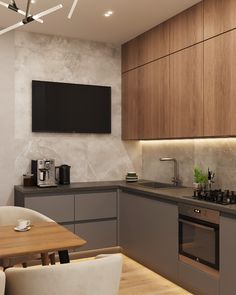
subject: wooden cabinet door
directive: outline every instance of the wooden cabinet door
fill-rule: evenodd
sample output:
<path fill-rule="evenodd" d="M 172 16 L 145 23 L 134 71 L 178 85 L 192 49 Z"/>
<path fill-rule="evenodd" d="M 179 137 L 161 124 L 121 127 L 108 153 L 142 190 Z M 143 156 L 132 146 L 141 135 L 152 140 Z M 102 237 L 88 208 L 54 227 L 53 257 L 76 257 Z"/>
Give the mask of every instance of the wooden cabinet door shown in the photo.
<path fill-rule="evenodd" d="M 204 3 L 204 39 L 206 39 L 235 28 L 236 28 L 236 1 L 234 0 L 205 0 Z"/>
<path fill-rule="evenodd" d="M 122 73 L 135 68 L 138 66 L 139 48 L 139 37 L 137 37 L 129 41 L 122 45 Z"/>
<path fill-rule="evenodd" d="M 232 31 L 216 37 L 204 42 L 204 136 L 229 136 L 236 135 L 236 122 L 235 120 L 236 104 L 236 36 L 236 31 Z"/>
<path fill-rule="evenodd" d="M 203 40 L 203 3 L 201 2 L 195 5 L 170 19 L 169 21 L 170 25 L 170 51 L 171 53 L 182 49 L 197 43 Z"/>
<path fill-rule="evenodd" d="M 169 54 L 169 22 L 165 22 L 140 35 L 139 42 L 139 56 L 138 61 L 139 65 L 143 65 L 149 62 L 153 61 L 157 59 L 165 56 Z"/>
<path fill-rule="evenodd" d="M 131 71 L 127 72 L 122 75 L 122 139 L 139 139 L 139 83 L 139 68 Z"/>
<path fill-rule="evenodd" d="M 170 56 L 170 97 L 169 110 L 170 138 L 184 138 L 199 137 L 203 136 L 203 44 L 198 44 L 174 54 Z"/>
<path fill-rule="evenodd" d="M 140 138 L 145 139 L 154 139 L 163 138 L 167 137 L 169 133 L 168 128 L 167 119 L 167 103 L 169 99 L 169 57 L 167 57 L 148 64 L 140 68 L 139 93 L 140 97 L 139 101 L 140 105 L 140 109 L 139 130 Z"/>
<path fill-rule="evenodd" d="M 119 228 L 120 232 L 120 245 L 128 256 L 138 261 L 153 270 L 170 278 L 170 279 L 177 280 L 178 243 L 178 209 L 176 205 L 147 198 L 145 196 L 122 192 L 120 195 L 120 224 Z"/>

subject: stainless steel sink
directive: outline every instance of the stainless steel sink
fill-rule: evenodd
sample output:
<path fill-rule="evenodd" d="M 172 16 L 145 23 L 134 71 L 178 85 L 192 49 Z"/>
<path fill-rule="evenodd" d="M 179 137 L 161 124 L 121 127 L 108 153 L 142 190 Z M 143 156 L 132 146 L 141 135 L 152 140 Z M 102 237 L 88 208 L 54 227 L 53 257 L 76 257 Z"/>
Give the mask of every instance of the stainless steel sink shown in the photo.
<path fill-rule="evenodd" d="M 143 186 L 149 188 L 157 189 L 160 188 L 173 188 L 177 187 L 173 184 L 159 183 L 161 182 L 148 181 L 150 182 L 142 182 L 138 183 L 138 185 Z"/>

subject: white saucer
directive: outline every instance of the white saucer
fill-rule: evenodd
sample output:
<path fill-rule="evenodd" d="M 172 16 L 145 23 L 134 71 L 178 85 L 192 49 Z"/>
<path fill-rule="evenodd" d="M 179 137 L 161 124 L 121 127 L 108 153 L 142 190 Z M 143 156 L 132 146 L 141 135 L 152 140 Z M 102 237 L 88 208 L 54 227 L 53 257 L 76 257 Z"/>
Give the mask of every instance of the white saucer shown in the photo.
<path fill-rule="evenodd" d="M 31 226 L 29 226 L 25 228 L 22 229 L 17 226 L 13 228 L 15 229 L 13 230 L 20 232 L 25 232 L 31 229 Z"/>

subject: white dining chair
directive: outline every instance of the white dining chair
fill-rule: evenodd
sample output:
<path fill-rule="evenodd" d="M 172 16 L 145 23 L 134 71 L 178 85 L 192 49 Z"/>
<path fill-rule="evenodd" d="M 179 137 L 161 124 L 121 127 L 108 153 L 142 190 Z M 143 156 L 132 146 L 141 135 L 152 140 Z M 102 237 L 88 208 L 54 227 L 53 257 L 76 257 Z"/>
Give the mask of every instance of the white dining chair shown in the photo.
<path fill-rule="evenodd" d="M 122 254 L 114 254 L 103 258 L 73 263 L 50 266 L 44 266 L 24 268 L 10 268 L 6 270 L 6 295 L 63 295 L 67 294 L 74 295 L 117 295 L 119 291 L 119 286 L 122 268 Z"/>
<path fill-rule="evenodd" d="M 0 295 L 4 295 L 5 293 L 5 273 L 2 271 L 0 271 Z"/>
<path fill-rule="evenodd" d="M 40 213 L 30 209 L 22 207 L 12 206 L 0 206 L 0 226 L 7 225 L 12 225 L 14 228 L 14 224 L 16 226 L 19 219 L 25 219 L 30 220 L 32 224 L 38 222 L 54 222 L 52 219 Z M 6 268 L 10 266 L 13 266 L 17 264 L 23 264 L 30 260 L 34 259 L 39 258 L 39 255 L 31 255 L 29 256 L 19 257 L 7 259 L 0 259 L 0 266 Z"/>

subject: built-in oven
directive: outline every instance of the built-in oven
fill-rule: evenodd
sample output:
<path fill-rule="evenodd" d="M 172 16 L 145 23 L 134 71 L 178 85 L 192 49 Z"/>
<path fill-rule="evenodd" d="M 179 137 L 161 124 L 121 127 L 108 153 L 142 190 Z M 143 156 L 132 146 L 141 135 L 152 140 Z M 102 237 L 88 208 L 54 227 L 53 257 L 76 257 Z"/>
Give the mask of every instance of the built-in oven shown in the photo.
<path fill-rule="evenodd" d="M 184 204 L 180 204 L 179 209 L 179 255 L 183 257 L 187 257 L 190 261 L 194 261 L 212 268 L 219 270 L 219 212 L 214 210 Z"/>

